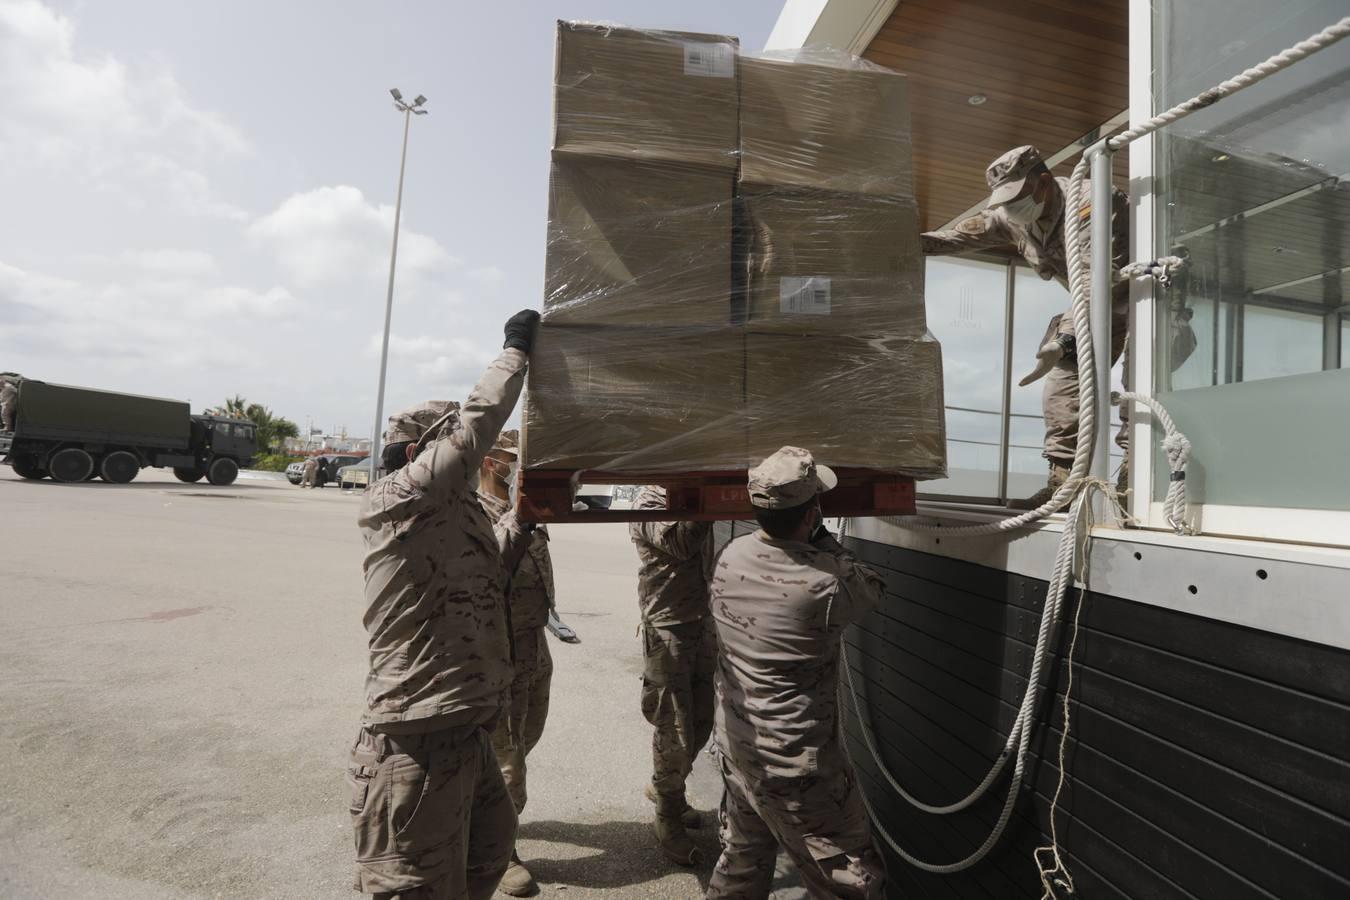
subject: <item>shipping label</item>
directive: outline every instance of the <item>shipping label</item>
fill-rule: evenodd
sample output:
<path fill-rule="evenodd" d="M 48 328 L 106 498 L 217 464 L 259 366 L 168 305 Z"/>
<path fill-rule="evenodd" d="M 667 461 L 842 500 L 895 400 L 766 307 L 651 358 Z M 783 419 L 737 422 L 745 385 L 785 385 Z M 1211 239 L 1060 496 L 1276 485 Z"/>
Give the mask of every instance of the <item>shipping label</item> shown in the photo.
<path fill-rule="evenodd" d="M 734 47 L 726 43 L 696 42 L 684 42 L 684 74 L 694 76 L 728 78 L 733 76 L 735 59 Z"/>
<path fill-rule="evenodd" d="M 831 281 L 829 277 L 817 276 L 780 278 L 780 312 L 789 315 L 831 315 Z"/>

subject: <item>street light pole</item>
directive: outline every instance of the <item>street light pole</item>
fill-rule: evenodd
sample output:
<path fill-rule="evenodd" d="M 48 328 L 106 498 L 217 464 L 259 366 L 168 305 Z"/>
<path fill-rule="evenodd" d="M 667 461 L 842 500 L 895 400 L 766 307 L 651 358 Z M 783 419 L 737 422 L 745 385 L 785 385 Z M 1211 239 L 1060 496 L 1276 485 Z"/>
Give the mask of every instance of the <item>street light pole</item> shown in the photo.
<path fill-rule="evenodd" d="M 411 117 L 428 113 L 422 107 L 426 100 L 421 94 L 410 104 L 404 102 L 400 91 L 396 88 L 390 90 L 396 108 L 404 113 L 405 119 L 397 193 L 382 343 L 377 394 L 377 402 L 370 457 L 370 483 L 374 484 L 379 469 L 383 420 L 383 409 L 396 263 L 407 148 Z"/>

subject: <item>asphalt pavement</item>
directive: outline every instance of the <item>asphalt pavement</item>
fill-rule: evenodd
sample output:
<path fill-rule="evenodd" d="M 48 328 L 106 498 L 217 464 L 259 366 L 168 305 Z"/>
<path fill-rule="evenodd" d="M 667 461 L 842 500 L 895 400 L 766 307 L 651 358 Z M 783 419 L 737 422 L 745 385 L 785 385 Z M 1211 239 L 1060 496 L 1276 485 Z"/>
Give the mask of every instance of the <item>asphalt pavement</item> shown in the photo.
<path fill-rule="evenodd" d="M 267 478 L 244 478 L 228 488 L 183 483 L 152 469 L 130 484 L 25 482 L 0 465 L 0 620 L 5 623 L 0 664 L 0 752 L 8 768 L 0 796 L 0 898 L 355 898 L 344 768 L 360 715 L 365 667 L 360 537 L 354 523 L 360 495 L 331 488 L 307 491 Z M 571 646 L 549 639 L 556 666 L 548 728 L 529 761 L 529 805 L 522 816 L 517 848 L 540 880 L 543 898 L 700 898 L 717 851 L 715 814 L 721 787 L 705 753 L 691 778 L 690 801 L 707 815 L 696 837 L 707 859 L 693 871 L 672 866 L 655 849 L 643 787 L 650 773 L 650 730 L 637 709 L 641 658 L 635 597 L 637 559 L 623 525 L 552 527 L 559 610 L 583 641 Z M 804 896 L 780 865 L 779 900 Z"/>

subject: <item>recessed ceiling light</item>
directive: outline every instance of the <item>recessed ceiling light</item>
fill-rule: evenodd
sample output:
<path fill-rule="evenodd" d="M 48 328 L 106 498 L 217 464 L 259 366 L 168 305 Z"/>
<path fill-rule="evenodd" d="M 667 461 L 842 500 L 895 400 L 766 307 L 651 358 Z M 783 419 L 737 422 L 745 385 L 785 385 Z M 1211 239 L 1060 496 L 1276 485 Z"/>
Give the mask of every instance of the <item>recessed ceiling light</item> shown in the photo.
<path fill-rule="evenodd" d="M 1212 162 L 1219 163 L 1225 162 L 1231 158 L 1229 154 L 1225 153 L 1219 153 L 1212 157 Z"/>
<path fill-rule="evenodd" d="M 969 105 L 976 106 L 982 105 L 987 102 L 988 99 L 986 95 L 980 94 L 970 95 L 967 101 Z"/>

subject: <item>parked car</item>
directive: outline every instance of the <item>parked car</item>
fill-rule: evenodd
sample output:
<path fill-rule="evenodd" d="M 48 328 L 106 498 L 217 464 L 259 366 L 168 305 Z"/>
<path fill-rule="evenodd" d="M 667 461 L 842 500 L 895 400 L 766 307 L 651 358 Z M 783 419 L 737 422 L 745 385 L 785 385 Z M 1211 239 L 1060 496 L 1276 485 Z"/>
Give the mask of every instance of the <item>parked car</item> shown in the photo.
<path fill-rule="evenodd" d="M 319 468 L 316 478 L 316 487 L 322 487 L 328 483 L 339 482 L 339 469 L 363 461 L 364 457 L 349 455 L 322 455 L 315 458 L 319 460 Z M 287 480 L 294 485 L 301 484 L 303 477 L 304 461 L 298 461 L 288 465 L 285 471 Z"/>
<path fill-rule="evenodd" d="M 583 508 L 596 509 L 609 509 L 613 501 L 616 485 L 593 485 L 583 484 L 578 487 L 573 510 L 579 510 Z"/>
<path fill-rule="evenodd" d="M 368 460 L 364 459 L 355 464 L 344 466 L 338 470 L 337 481 L 341 489 L 357 489 L 364 490 L 370 482 L 370 466 Z"/>

